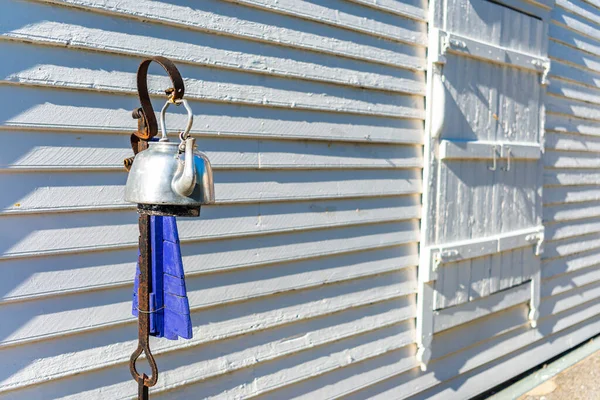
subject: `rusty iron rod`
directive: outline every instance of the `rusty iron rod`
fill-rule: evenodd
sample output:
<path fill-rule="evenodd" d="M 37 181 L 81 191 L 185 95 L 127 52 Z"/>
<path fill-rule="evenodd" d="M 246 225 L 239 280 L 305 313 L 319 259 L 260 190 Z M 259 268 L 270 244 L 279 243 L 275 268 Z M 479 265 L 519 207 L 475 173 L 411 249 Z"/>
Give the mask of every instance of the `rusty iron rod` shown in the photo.
<path fill-rule="evenodd" d="M 138 292 L 138 346 L 130 358 L 130 371 L 133 377 L 138 382 L 138 400 L 148 400 L 148 388 L 155 385 L 158 379 L 158 369 L 155 361 L 149 346 L 150 318 L 150 306 L 149 295 L 152 290 L 151 285 L 151 255 L 150 224 L 150 216 L 147 214 L 140 213 L 139 218 L 139 248 L 140 252 L 139 259 L 139 266 L 140 270 Z M 140 374 L 136 368 L 136 362 L 143 352 L 151 368 L 152 373 L 150 377 L 145 374 Z"/>

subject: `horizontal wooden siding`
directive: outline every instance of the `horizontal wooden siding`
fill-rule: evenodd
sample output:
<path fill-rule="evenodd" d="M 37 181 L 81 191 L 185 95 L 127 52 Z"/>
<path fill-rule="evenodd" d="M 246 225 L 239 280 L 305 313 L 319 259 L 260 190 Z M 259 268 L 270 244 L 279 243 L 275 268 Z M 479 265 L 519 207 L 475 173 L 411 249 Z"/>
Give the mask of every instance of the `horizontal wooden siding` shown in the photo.
<path fill-rule="evenodd" d="M 201 219 L 180 219 L 179 224 L 194 330 L 191 341 L 152 340 L 161 374 L 153 396 L 177 398 L 247 398 L 282 391 L 285 399 L 308 381 L 313 389 L 339 393 L 336 375 L 374 358 L 403 356 L 406 367 L 414 366 L 414 331 L 417 253 L 419 230 L 425 82 L 426 26 L 424 3 L 417 1 L 330 1 L 324 6 L 312 1 L 123 0 L 5 0 L 0 6 L 0 53 L 7 62 L 0 63 L 0 95 L 6 100 L 0 110 L 0 186 L 0 248 L 0 397 L 9 399 L 58 398 L 130 399 L 137 392 L 126 365 L 136 341 L 135 320 L 130 316 L 137 232 L 135 208 L 123 201 L 123 158 L 130 156 L 127 138 L 136 125 L 129 112 L 137 106 L 135 72 L 142 57 L 162 54 L 176 62 L 186 80 L 186 96 L 195 112 L 193 133 L 214 164 L 217 205 L 203 208 Z M 151 68 L 150 85 L 159 108 L 160 90 L 168 84 L 160 68 Z M 173 129 L 184 124 L 185 115 L 176 112 L 167 118 Z M 345 387 L 347 391 L 379 380 L 375 375 Z"/>

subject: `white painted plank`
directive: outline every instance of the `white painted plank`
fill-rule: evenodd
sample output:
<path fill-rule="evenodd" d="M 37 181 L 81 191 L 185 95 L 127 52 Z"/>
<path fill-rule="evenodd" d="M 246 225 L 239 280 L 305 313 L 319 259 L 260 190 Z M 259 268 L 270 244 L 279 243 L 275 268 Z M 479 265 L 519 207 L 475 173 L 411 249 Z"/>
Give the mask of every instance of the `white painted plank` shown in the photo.
<path fill-rule="evenodd" d="M 544 185 L 563 185 L 567 186 L 582 185 L 596 185 L 600 183 L 600 171 L 593 169 L 556 169 L 552 170 L 544 170 Z"/>
<path fill-rule="evenodd" d="M 212 272 L 277 262 L 284 262 L 311 257 L 325 256 L 341 252 L 359 251 L 365 249 L 380 248 L 416 242 L 418 233 L 418 221 L 410 221 L 361 226 L 357 226 L 327 230 L 307 231 L 299 233 L 283 235 L 269 235 L 235 239 L 228 241 L 218 240 L 207 242 L 193 243 L 182 247 L 183 256 L 187 258 L 188 272 Z"/>
<path fill-rule="evenodd" d="M 469 293 L 470 287 L 469 287 L 471 272 L 471 260 L 467 260 L 463 263 L 459 263 L 456 267 L 456 279 L 455 286 L 452 291 L 454 295 L 446 303 L 446 307 L 451 307 L 469 301 Z M 435 315 L 434 317 L 434 330 L 435 328 Z"/>
<path fill-rule="evenodd" d="M 380 249 L 394 246 L 407 245 L 409 247 L 394 250 L 407 257 L 406 261 L 410 266 L 415 263 L 417 232 L 417 222 L 410 223 L 393 223 L 274 235 L 258 236 L 234 239 L 186 243 L 182 245 L 183 260 L 188 276 L 275 264 L 346 253 Z M 14 270 L 7 279 L 2 281 L 3 295 L 10 299 L 16 299 L 70 291 L 87 291 L 98 288 L 130 285 L 133 277 L 134 265 L 137 260 L 135 246 L 128 249 L 105 253 L 81 252 L 69 255 L 5 261 L 4 267 Z M 104 254 L 101 259 L 97 254 Z"/>
<path fill-rule="evenodd" d="M 492 261 L 490 257 L 486 257 L 484 258 L 479 258 L 470 260 L 471 268 L 470 284 L 468 296 L 468 301 L 472 301 L 490 295 L 492 292 L 490 287 L 491 285 L 491 269 Z"/>
<path fill-rule="evenodd" d="M 600 197 L 600 190 L 589 186 L 567 186 L 563 187 L 559 186 L 553 186 L 551 187 L 545 187 L 543 196 L 545 205 L 565 203 L 573 203 L 595 201 Z"/>
<path fill-rule="evenodd" d="M 600 153 L 600 139 L 596 137 L 592 136 L 576 134 L 566 133 L 547 132 L 545 139 L 545 145 L 546 151 L 551 150 L 570 152 L 588 152 L 592 154 Z"/>
<path fill-rule="evenodd" d="M 556 204 L 558 205 L 546 206 L 544 209 L 544 220 L 548 223 L 567 221 L 590 218 L 596 218 L 600 217 L 600 205 L 595 201 L 591 203 Z"/>
<path fill-rule="evenodd" d="M 553 84 L 548 86 L 547 92 L 559 97 L 563 97 L 567 99 L 573 99 L 595 104 L 600 104 L 600 91 L 596 88 L 592 88 L 564 81 L 558 79 L 554 79 Z M 580 71 L 579 71 L 579 76 L 586 75 Z"/>
<path fill-rule="evenodd" d="M 596 233 L 586 235 L 573 237 L 555 241 L 550 241 L 545 244 L 544 258 L 549 259 L 557 257 L 562 257 L 594 249 L 600 248 L 600 234 Z"/>
<path fill-rule="evenodd" d="M 396 350 L 392 350 L 382 355 L 371 357 L 359 363 L 351 363 L 341 368 L 292 385 L 288 385 L 258 398 L 263 399 L 269 399 L 290 398 L 306 400 L 317 399 L 327 399 L 342 398 L 354 392 L 370 385 L 372 381 L 392 372 L 402 371 L 407 372 L 415 368 L 414 355 L 414 347 L 409 346 Z M 167 393 L 166 398 L 174 398 Z"/>
<path fill-rule="evenodd" d="M 463 141 L 443 140 L 440 142 L 439 155 L 439 160 L 450 160 L 461 159 L 465 160 L 478 159 L 494 159 L 507 158 L 509 150 L 511 159 L 520 159 L 535 160 L 541 158 L 541 149 L 539 143 L 526 143 L 489 141 L 482 141 L 478 140 L 470 141 Z"/>
<path fill-rule="evenodd" d="M 578 85 L 587 89 L 593 94 L 600 77 L 600 58 L 583 51 L 578 50 L 558 42 L 551 42 L 550 51 L 550 55 L 552 58 L 552 64 L 550 72 L 550 76 L 554 84 L 555 80 L 557 85 L 565 84 Z"/>
<path fill-rule="evenodd" d="M 515 306 L 515 305 L 529 301 L 531 291 L 529 282 L 506 290 L 501 291 L 484 298 L 453 307 L 443 309 L 434 312 L 434 330 L 437 332 L 461 325 L 490 314 L 499 311 Z"/>
<path fill-rule="evenodd" d="M 338 140 L 344 141 L 414 143 L 423 143 L 422 121 L 319 112 L 261 107 L 251 107 L 222 103 L 192 103 L 191 107 L 195 110 L 194 126 L 191 132 L 196 136 L 238 136 L 264 138 Z M 42 89 L 0 85 L 0 95 L 13 99 L 0 110 L 0 119 L 4 127 L 9 128 L 69 131 L 80 131 L 129 133 L 136 129 L 136 123 L 131 117 L 131 110 L 140 106 L 135 96 L 91 92 Z M 186 125 L 186 117 L 182 114 L 168 114 L 169 126 L 179 127 Z M 160 100 L 155 102 L 155 111 L 165 104 Z"/>
<path fill-rule="evenodd" d="M 259 169 L 282 168 L 297 169 L 301 168 L 314 169 L 323 167 L 338 168 L 422 168 L 422 150 L 420 146 L 369 145 L 360 144 L 344 145 L 333 143 L 303 143 L 293 142 L 291 146 L 281 146 L 281 143 L 270 141 L 261 141 L 258 146 L 259 160 Z"/>
<path fill-rule="evenodd" d="M 436 257 L 439 257 L 439 261 L 440 266 L 446 263 L 486 256 L 519 248 L 533 246 L 543 231 L 543 226 L 537 226 L 524 229 L 515 230 L 496 235 L 485 236 L 478 238 L 440 244 L 439 245 L 426 247 L 421 250 L 429 252 L 431 262 L 435 262 Z"/>
<path fill-rule="evenodd" d="M 207 137 L 198 139 L 197 145 L 200 150 L 207 154 L 214 169 L 287 169 L 356 168 L 422 168 L 422 154 L 419 146 L 401 146 L 374 144 L 353 144 L 347 143 L 258 140 L 224 137 L 220 138 Z M 0 149 L 0 172 L 4 169 L 19 170 L 106 170 L 123 171 L 123 159 L 133 155 L 129 142 L 129 135 L 99 134 L 92 134 L 68 132 L 47 132 L 12 130 L 0 130 L 0 141 L 11 144 Z M 178 141 L 177 136 L 171 136 L 171 141 Z"/>
<path fill-rule="evenodd" d="M 600 47 L 597 42 L 593 37 L 589 37 L 584 31 L 587 31 L 585 22 L 583 23 L 575 21 L 576 27 L 566 25 L 570 22 L 574 21 L 571 14 L 564 12 L 559 13 L 557 20 L 549 25 L 549 33 L 552 40 L 557 41 L 582 50 L 594 55 L 600 55 Z M 576 28 L 581 28 L 583 26 L 583 31 L 580 31 Z M 554 13 L 556 13 L 559 9 L 555 9 Z"/>
<path fill-rule="evenodd" d="M 555 4 L 568 11 L 572 13 L 582 17 L 588 20 L 597 24 L 600 23 L 600 18 L 599 14 L 598 9 L 594 7 L 590 4 L 583 1 L 571 0 L 555 0 Z"/>
<path fill-rule="evenodd" d="M 578 287 L 574 290 L 563 292 L 557 295 L 544 299 L 540 307 L 540 314 L 541 318 L 546 316 L 553 315 L 569 310 L 575 307 L 586 303 L 593 300 L 597 301 L 600 296 L 600 282 L 595 282 L 582 287 Z"/>
<path fill-rule="evenodd" d="M 318 398 L 331 399 L 341 397 L 351 399 L 360 399 L 371 398 L 377 394 L 369 390 L 370 386 L 378 382 L 385 382 L 385 387 L 393 387 L 404 384 L 409 380 L 417 378 L 420 374 L 417 370 L 418 366 L 414 363 L 407 362 L 407 358 L 415 359 L 405 349 L 400 349 L 366 360 L 359 364 L 352 364 L 344 368 L 320 377 L 275 391 L 271 398 L 291 398 L 307 400 Z M 390 397 L 384 396 L 384 400 L 392 398 L 405 398 L 405 390 L 401 390 Z M 400 375 L 401 379 L 395 379 Z"/>
<path fill-rule="evenodd" d="M 600 39 L 600 29 L 598 29 L 596 25 L 585 19 L 573 13 L 567 11 L 560 7 L 556 7 L 552 14 L 553 22 L 564 26 L 573 31 L 575 31 L 596 40 Z M 557 37 L 553 33 L 551 29 L 551 35 Z"/>
<path fill-rule="evenodd" d="M 355 14 L 348 12 L 349 4 L 341 1 L 330 1 L 326 7 L 306 1 L 298 0 L 227 0 L 243 5 L 247 5 L 287 15 L 353 30 L 366 34 L 412 44 L 425 46 L 427 42 L 424 25 L 414 22 L 409 25 L 409 21 L 396 20 L 397 24 L 408 25 L 410 29 L 376 20 L 377 15 L 372 16 L 368 8 L 358 9 L 353 9 Z M 423 32 L 417 37 L 414 32 Z M 359 17 L 361 10 L 363 15 Z"/>
<path fill-rule="evenodd" d="M 185 79 L 186 99 L 237 104 L 304 109 L 333 112 L 354 113 L 395 117 L 423 117 L 421 96 L 401 96 L 381 91 L 370 92 L 363 89 L 298 80 L 276 78 L 221 69 L 201 67 L 193 67 L 183 64 L 178 67 Z M 84 53 L 75 49 L 24 45 L 0 41 L 0 57 L 10 57 L 14 61 L 0 68 L 0 73 L 4 81 L 30 85 L 52 86 L 66 89 L 79 89 L 136 94 L 136 74 L 139 58 L 93 52 Z M 152 69 L 149 79 L 152 94 L 164 96 L 164 89 L 172 85 L 159 67 Z M 201 104 L 196 103 L 199 109 Z"/>
<path fill-rule="evenodd" d="M 599 81 L 600 83 L 600 73 L 588 70 L 588 69 L 566 64 L 561 61 L 553 60 L 552 63 L 552 68 L 553 74 L 550 74 L 550 79 L 558 85 L 572 85 L 572 89 L 562 90 L 566 93 L 572 96 L 575 91 L 583 91 L 583 96 L 592 99 L 592 101 L 596 101 L 596 86 Z M 573 57 L 582 58 L 582 54 L 574 54 Z M 561 94 L 561 92 L 558 88 L 552 92 Z M 593 64 L 591 63 L 584 59 L 584 63 Z"/>
<path fill-rule="evenodd" d="M 412 335 L 410 331 L 405 333 L 400 327 L 394 327 L 381 330 L 370 335 L 363 335 L 370 341 L 364 344 L 359 337 L 352 340 L 341 341 L 337 346 L 333 345 L 328 348 L 315 348 L 313 352 L 302 357 L 298 357 L 288 360 L 281 360 L 271 367 L 265 366 L 231 376 L 224 377 L 207 385 L 202 383 L 185 387 L 181 390 L 166 393 L 166 397 L 158 397 L 172 399 L 189 397 L 200 391 L 206 394 L 208 398 L 221 399 L 242 398 L 264 394 L 272 390 L 314 378 L 325 373 L 349 366 L 409 345 L 411 341 L 406 337 Z M 404 355 L 399 363 L 406 367 L 414 363 L 411 356 L 414 350 L 414 346 L 410 346 L 404 351 L 399 353 Z"/>
<path fill-rule="evenodd" d="M 379 171 L 357 170 L 271 171 L 220 171 L 214 175 L 216 197 L 221 204 L 228 203 L 256 202 L 276 200 L 325 199 L 325 198 L 375 196 L 413 194 L 420 192 L 420 180 L 418 170 L 383 170 Z M 88 174 L 68 173 L 46 173 L 6 174 L 0 175 L 0 185 L 13 187 L 13 191 L 0 193 L 0 203 L 4 204 L 2 213 L 12 213 L 112 209 L 127 207 L 131 208 L 123 199 L 123 192 L 127 174 L 123 172 L 96 172 Z"/>
<path fill-rule="evenodd" d="M 569 169 L 548 169 L 544 171 L 544 186 L 556 185 L 571 186 L 597 185 L 600 177 L 596 169 L 571 168 Z"/>
<path fill-rule="evenodd" d="M 525 280 L 529 279 L 530 274 L 524 277 L 524 268 L 536 268 L 540 261 L 533 253 L 533 246 L 530 247 L 496 254 L 492 257 L 481 257 L 462 262 L 452 263 L 445 265 L 439 269 L 439 276 L 435 283 L 436 293 L 436 299 L 435 308 L 439 310 L 483 298 L 504 289 L 519 285 Z"/>
<path fill-rule="evenodd" d="M 135 320 L 131 315 L 131 287 L 124 287 L 114 289 L 82 293 L 67 297 L 51 297 L 39 301 L 3 304 L 0 308 L 0 314 L 12 323 L 0 326 L 0 347 L 22 344 L 38 340 L 51 338 L 66 334 L 73 334 L 106 328 Z M 397 285 L 394 289 L 397 295 L 404 295 L 416 292 L 416 268 L 408 268 L 399 271 L 396 276 Z M 193 283 L 188 290 L 188 298 L 192 310 L 223 304 L 220 300 L 213 304 L 210 299 L 205 299 L 202 283 L 197 288 Z M 234 295 L 233 301 L 241 300 Z M 223 292 L 216 295 L 223 296 Z"/>
<path fill-rule="evenodd" d="M 597 1 L 599 0 L 585 0 L 588 4 L 593 6 L 598 7 L 600 8 L 600 2 Z M 565 6 L 564 8 L 566 8 Z"/>
<path fill-rule="evenodd" d="M 538 224 L 535 210 L 539 182 L 534 163 L 529 163 L 529 168 L 534 167 L 532 173 L 522 174 L 516 174 L 517 170 L 524 171 L 518 167 L 513 168 L 509 174 L 499 169 L 503 166 L 500 162 L 496 171 L 488 170 L 490 163 L 485 161 L 470 161 L 463 163 L 446 163 L 440 168 L 441 198 L 450 200 L 438 205 L 439 231 L 436 241 L 441 246 L 446 246 L 446 242 L 477 239 L 518 230 L 529 228 Z M 476 207 L 477 199 L 488 199 L 491 203 L 486 205 L 487 209 L 480 215 L 473 215 L 473 211 Z M 520 210 L 520 218 L 514 218 L 509 214 L 502 212 L 503 207 Z M 484 217 L 495 204 L 497 210 L 492 213 L 496 220 L 491 223 Z M 485 182 L 496 182 L 494 186 L 481 184 Z M 522 163 L 517 166 L 526 165 Z"/>
<path fill-rule="evenodd" d="M 194 327 L 194 338 L 189 341 L 175 341 L 153 340 L 152 346 L 156 355 L 177 349 L 193 349 L 198 346 L 211 345 L 216 339 L 223 340 L 236 337 L 247 338 L 244 334 L 249 334 L 289 326 L 315 318 L 330 316 L 356 308 L 359 314 L 365 309 L 361 307 L 376 303 L 375 308 L 384 309 L 392 304 L 397 322 L 414 317 L 414 296 L 397 296 L 396 283 L 390 285 L 390 274 L 378 277 L 335 285 L 329 285 L 306 291 L 292 291 L 274 305 L 273 296 L 242 303 L 236 303 L 192 313 L 192 323 Z M 61 336 L 48 340 L 31 343 L 27 346 L 16 346 L 3 349 L 3 354 L 7 356 L 0 359 L 0 363 L 9 362 L 3 366 L 3 370 L 14 369 L 14 376 L 6 377 L 0 390 L 26 386 L 46 381 L 50 378 L 56 378 L 80 374 L 85 370 L 91 370 L 118 364 L 125 365 L 128 360 L 130 351 L 137 341 L 134 324 L 114 326 L 110 331 L 96 330 L 77 335 Z M 44 385 L 33 390 L 45 390 Z"/>
<path fill-rule="evenodd" d="M 600 111 L 597 106 L 581 101 L 571 99 L 567 99 L 549 94 L 547 95 L 545 103 L 548 111 L 551 112 L 571 115 L 575 117 L 595 121 L 600 121 Z"/>
<path fill-rule="evenodd" d="M 417 260 L 415 246 L 401 246 L 393 248 L 365 251 L 327 258 L 318 262 L 314 259 L 291 263 L 284 263 L 263 267 L 250 268 L 225 274 L 212 274 L 204 276 L 189 276 L 188 281 L 188 296 L 195 309 L 219 306 L 238 301 L 243 301 L 290 291 L 310 289 L 325 285 L 372 277 L 378 274 L 393 274 L 392 279 L 403 286 L 399 289 L 406 293 L 413 293 L 416 289 L 416 270 Z"/>
<path fill-rule="evenodd" d="M 493 293 L 503 289 L 502 275 L 503 271 L 503 266 L 504 258 L 502 254 L 494 254 L 489 258 L 491 259 L 490 282 L 490 289 Z"/>
<path fill-rule="evenodd" d="M 15 3 L 14 7 L 24 11 L 18 16 L 27 19 L 29 13 L 33 12 L 26 24 L 36 25 L 41 22 L 31 18 L 37 12 L 41 12 L 60 26 L 72 27 L 74 36 L 78 30 L 83 33 L 76 48 L 97 51 L 112 52 L 139 57 L 156 55 L 156 49 L 160 48 L 169 58 L 183 63 L 218 67 L 257 73 L 329 82 L 355 86 L 361 86 L 392 90 L 398 89 L 416 93 L 423 93 L 424 76 L 407 70 L 405 71 L 386 66 L 319 53 L 312 53 L 292 48 L 276 46 L 263 42 L 254 42 L 200 32 L 190 32 L 165 26 L 153 26 L 154 43 L 167 45 L 162 47 L 145 45 L 143 37 L 149 33 L 146 27 L 135 20 L 119 20 L 121 26 L 112 22 L 114 18 L 69 10 L 44 7 L 40 5 Z M 68 41 L 73 37 L 60 30 L 56 32 L 47 29 L 42 35 L 34 35 L 29 40 L 40 44 L 73 43 Z M 109 40 L 121 44 L 116 48 L 107 49 L 102 39 L 112 35 Z M 85 27 L 97 27 L 100 29 L 90 29 Z"/>
<path fill-rule="evenodd" d="M 471 346 L 498 337 L 511 331 L 528 322 L 528 306 L 524 303 L 499 312 L 496 312 L 476 320 L 471 324 L 459 326 L 455 329 L 451 329 L 436 333 L 432 342 L 432 353 L 436 360 L 445 357 L 454 353 L 458 353 Z M 435 368 L 435 363 L 432 363 L 432 367 Z"/>
<path fill-rule="evenodd" d="M 181 6 L 146 0 L 132 1 L 103 0 L 99 3 L 93 0 L 52 0 L 52 2 L 110 14 L 123 18 L 101 33 L 88 27 L 97 26 L 97 20 L 108 18 L 98 13 L 85 13 L 74 9 L 53 7 L 35 4 L 23 4 L 9 0 L 12 12 L 8 20 L 0 20 L 6 28 L 3 37 L 81 47 L 94 48 L 106 51 L 140 53 L 161 47 L 164 56 L 180 59 L 181 55 L 188 55 L 186 61 L 196 62 L 209 46 L 186 44 L 181 42 L 186 35 L 183 29 L 195 34 L 197 38 L 201 37 L 200 30 L 218 34 L 320 52 L 416 70 L 424 70 L 424 49 L 419 50 L 409 45 L 403 45 L 331 27 L 303 22 L 300 30 L 296 19 L 278 15 L 278 26 L 272 25 L 273 14 L 250 8 L 245 8 L 214 0 L 206 0 L 201 3 L 187 2 Z M 118 25 L 125 27 L 140 25 L 140 19 L 158 24 L 153 30 L 180 31 L 179 41 L 159 39 L 156 31 L 151 43 L 138 37 L 118 32 Z M 230 53 L 228 59 L 223 60 L 223 66 L 235 65 L 235 57 Z M 32 15 L 47 15 L 44 21 L 31 22 Z"/>
<path fill-rule="evenodd" d="M 392 13 L 419 21 L 427 22 L 426 3 L 416 0 L 347 0 L 355 3 Z"/>
<path fill-rule="evenodd" d="M 600 123 L 593 121 L 576 118 L 567 114 L 558 114 L 548 113 L 546 117 L 546 130 L 564 133 L 569 133 L 596 136 L 600 136 Z"/>
<path fill-rule="evenodd" d="M 541 289 L 541 296 L 544 297 L 553 296 L 580 288 L 584 286 L 596 283 L 600 281 L 600 268 L 586 268 L 572 273 L 562 275 L 543 281 Z"/>
<path fill-rule="evenodd" d="M 237 386 L 231 391 L 224 389 L 231 384 L 229 377 L 225 377 L 216 382 L 211 382 L 212 390 L 207 393 L 210 397 L 227 399 L 231 397 L 252 396 L 270 391 L 283 385 L 287 385 L 313 378 L 325 373 L 362 361 L 376 355 L 384 353 L 393 349 L 398 349 L 410 344 L 413 327 L 409 324 L 402 324 L 395 327 L 381 329 L 378 334 L 364 335 L 381 339 L 365 345 L 355 339 L 340 343 L 336 346 L 327 346 L 330 348 L 322 348 L 316 347 L 302 357 L 294 357 L 288 360 L 280 360 L 270 367 L 260 365 L 256 367 L 256 371 L 248 371 L 241 374 L 246 380 L 255 384 Z M 198 388 L 192 385 L 180 391 L 166 393 L 166 398 L 176 398 L 187 397 L 197 392 Z M 412 346 L 405 350 L 406 357 L 404 364 L 413 363 L 409 356 L 412 352 Z M 254 380 L 254 374 L 266 374 Z M 390 335 L 388 331 L 395 331 L 396 335 Z M 219 387 L 218 381 L 221 381 L 224 387 Z M 206 386 L 200 382 L 199 387 Z M 216 388 L 212 385 L 217 382 Z M 238 376 L 236 380 L 242 378 Z"/>
<path fill-rule="evenodd" d="M 279 233 L 311 229 L 416 219 L 420 216 L 419 196 L 404 196 L 291 203 L 252 204 L 203 206 L 200 219 L 180 218 L 178 222 L 179 236 L 182 242 L 255 235 L 269 233 Z M 8 217 L 0 221 L 3 226 L 11 226 L 10 230 L 0 232 L 0 258 L 36 256 L 136 247 L 138 234 L 137 215 L 132 209 L 126 211 L 20 215 Z"/>
<path fill-rule="evenodd" d="M 471 57 L 482 61 L 494 63 L 516 68 L 520 68 L 537 72 L 543 72 L 549 61 L 546 57 L 537 57 L 526 52 L 516 51 L 478 40 L 471 39 L 462 35 L 452 34 L 446 34 L 446 39 L 448 43 L 448 47 L 446 51 L 459 55 L 467 57 Z M 535 54 L 539 53 L 539 49 L 534 46 Z"/>
<path fill-rule="evenodd" d="M 598 265 L 600 258 L 600 249 L 597 248 L 566 256 L 545 261 L 542 266 L 542 278 L 544 279 L 551 278 L 558 275 L 564 274 L 568 274 L 575 271 Z"/>
<path fill-rule="evenodd" d="M 350 259 L 359 264 L 374 259 L 363 271 L 357 266 L 354 272 L 346 271 L 348 277 L 416 265 L 416 245 L 399 238 L 404 235 L 399 231 L 391 231 L 388 235 L 377 229 L 369 236 L 367 227 L 353 229 L 355 237 L 333 230 L 328 240 L 326 232 L 310 232 L 304 235 L 280 234 L 281 238 L 268 237 L 261 239 L 241 239 L 201 244 L 183 244 L 185 269 L 188 277 L 205 276 L 204 272 L 217 272 L 240 268 L 249 276 L 264 273 L 271 273 L 283 280 L 278 271 L 287 269 L 280 264 L 292 261 L 299 261 L 307 271 L 313 272 L 314 276 L 304 278 L 307 284 L 316 280 L 323 274 L 325 281 L 344 279 L 344 275 L 328 274 L 325 269 L 329 265 L 342 265 Z M 11 272 L 0 284 L 1 301 L 18 301 L 28 299 L 131 285 L 137 260 L 135 248 L 101 253 L 92 252 L 69 255 L 3 261 L 2 267 Z M 220 275 L 199 278 L 198 282 L 220 280 Z M 258 246 L 254 251 L 243 250 L 244 244 Z M 211 256 L 209 252 L 210 246 L 217 246 L 217 255 Z M 270 279 L 266 275 L 261 279 L 265 280 L 264 290 L 272 290 L 266 282 Z M 328 256 L 311 261 L 306 259 L 322 255 Z M 224 249 L 228 246 L 233 247 L 231 256 Z M 322 273 L 314 270 L 318 264 L 323 268 Z M 302 287 L 303 281 L 294 282 L 295 287 Z M 312 244 L 308 238 L 312 235 L 317 239 Z M 395 257 L 390 263 L 383 261 L 390 257 Z M 415 240 L 415 233 L 405 232 Z M 330 246 L 327 252 L 319 246 Z M 271 264 L 277 268 L 265 267 Z M 245 293 L 240 288 L 239 295 Z M 347 252 L 356 252 L 347 256 Z M 296 268 L 293 264 L 288 268 Z M 340 254 L 341 258 L 333 257 Z M 204 264 L 210 261 L 212 265 Z M 260 268 L 255 270 L 248 267 Z"/>
<path fill-rule="evenodd" d="M 600 218 L 594 218 L 590 216 L 582 220 L 559 222 L 546 226 L 546 238 L 549 240 L 557 240 L 600 232 Z"/>
<path fill-rule="evenodd" d="M 456 304 L 458 295 L 457 290 L 460 284 L 458 274 L 460 268 L 468 268 L 468 261 L 461 261 L 463 262 L 453 263 L 440 269 L 440 275 L 434 284 L 435 294 L 435 299 L 434 304 L 432 304 L 433 309 L 445 308 Z"/>
<path fill-rule="evenodd" d="M 383 354 L 389 350 L 401 348 L 409 344 L 410 330 L 399 325 L 367 333 L 322 346 L 317 346 L 305 352 L 273 360 L 273 362 L 259 364 L 252 368 L 245 368 L 229 374 L 222 375 L 215 379 L 184 387 L 179 391 L 166 392 L 169 398 L 187 398 L 201 392 L 207 398 L 242 398 L 263 393 L 273 389 L 284 383 L 291 384 L 368 359 L 372 356 Z M 92 381 L 81 375 L 70 378 L 70 385 L 58 385 L 54 382 L 44 385 L 44 393 L 60 398 L 75 399 L 82 394 L 92 394 L 102 386 L 102 395 L 112 398 L 133 397 L 137 392 L 136 386 L 131 384 L 126 365 L 103 371 L 103 381 Z M 178 367 L 171 370 L 163 370 L 158 386 L 154 386 L 154 396 L 158 397 L 159 393 L 176 385 Z M 40 388 L 18 392 L 18 396 L 34 396 Z M 180 354 L 180 362 L 188 359 L 188 354 Z M 198 356 L 191 355 L 192 359 L 198 361 Z M 410 355 L 410 347 L 406 355 Z M 170 362 L 168 357 L 164 362 Z M 178 362 L 175 356 L 173 361 Z M 246 363 L 252 363 L 251 359 Z M 225 365 L 220 368 L 226 369 Z"/>

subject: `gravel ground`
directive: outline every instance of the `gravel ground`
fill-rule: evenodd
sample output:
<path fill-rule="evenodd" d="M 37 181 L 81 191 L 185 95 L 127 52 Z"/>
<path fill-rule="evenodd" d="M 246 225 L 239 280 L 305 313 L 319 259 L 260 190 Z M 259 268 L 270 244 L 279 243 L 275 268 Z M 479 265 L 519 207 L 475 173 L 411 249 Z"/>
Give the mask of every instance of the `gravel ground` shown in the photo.
<path fill-rule="evenodd" d="M 535 388 L 526 394 L 520 397 L 519 400 L 600 400 L 600 351 L 595 353 Z"/>

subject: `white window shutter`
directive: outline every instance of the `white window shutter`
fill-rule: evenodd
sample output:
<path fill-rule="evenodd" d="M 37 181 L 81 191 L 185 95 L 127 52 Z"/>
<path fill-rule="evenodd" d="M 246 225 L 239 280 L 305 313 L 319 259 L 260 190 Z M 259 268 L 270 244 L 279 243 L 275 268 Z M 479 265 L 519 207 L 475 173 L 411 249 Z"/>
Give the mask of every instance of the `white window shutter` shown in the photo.
<path fill-rule="evenodd" d="M 436 18 L 430 29 L 430 46 L 428 104 L 425 183 L 423 200 L 425 209 L 422 231 L 417 328 L 418 358 L 424 370 L 431 355 L 431 342 L 435 332 L 453 327 L 492 312 L 526 301 L 530 304 L 530 320 L 533 327 L 537 323 L 540 292 L 540 255 L 543 249 L 544 229 L 542 224 L 543 134 L 543 99 L 550 63 L 547 54 L 548 11 L 544 6 L 506 0 L 501 4 L 484 0 L 449 0 L 445 2 L 432 1 L 432 7 L 448 6 L 436 10 Z M 488 304 L 487 308 L 469 306 L 472 301 Z"/>

